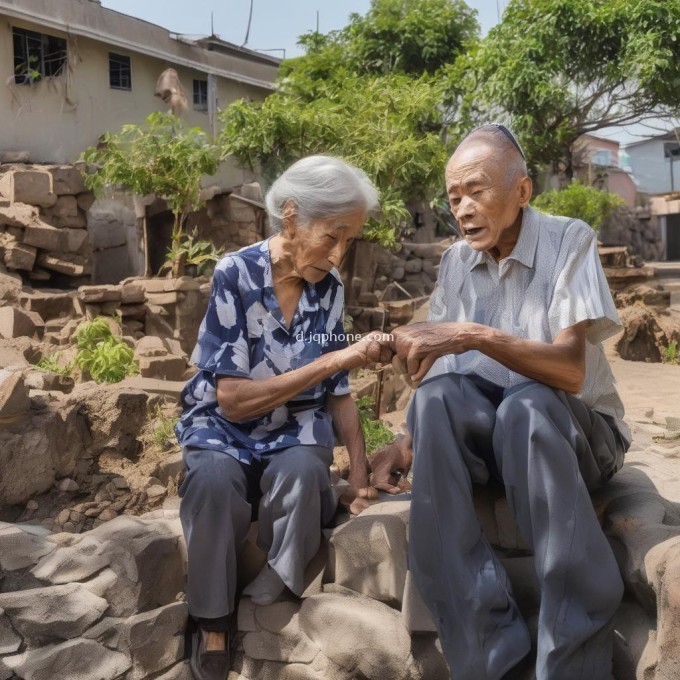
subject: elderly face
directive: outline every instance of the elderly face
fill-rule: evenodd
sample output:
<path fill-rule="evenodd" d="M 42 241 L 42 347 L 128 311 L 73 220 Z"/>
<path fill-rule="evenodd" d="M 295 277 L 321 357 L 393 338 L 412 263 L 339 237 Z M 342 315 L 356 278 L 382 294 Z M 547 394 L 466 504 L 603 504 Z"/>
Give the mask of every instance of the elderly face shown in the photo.
<path fill-rule="evenodd" d="M 367 218 L 365 211 L 358 210 L 346 215 L 324 219 L 315 220 L 308 224 L 302 226 L 298 225 L 296 218 L 292 236 L 293 251 L 292 256 L 294 269 L 302 278 L 311 283 L 319 283 L 333 267 L 338 267 L 351 243 L 358 235 Z"/>
<path fill-rule="evenodd" d="M 485 142 L 471 140 L 456 151 L 447 165 L 445 177 L 447 190 L 452 211 L 468 244 L 475 250 L 488 252 L 496 261 L 509 255 L 517 241 L 521 227 L 521 208 L 527 205 L 531 195 L 531 185 L 528 178 L 512 178 L 499 152 Z"/>

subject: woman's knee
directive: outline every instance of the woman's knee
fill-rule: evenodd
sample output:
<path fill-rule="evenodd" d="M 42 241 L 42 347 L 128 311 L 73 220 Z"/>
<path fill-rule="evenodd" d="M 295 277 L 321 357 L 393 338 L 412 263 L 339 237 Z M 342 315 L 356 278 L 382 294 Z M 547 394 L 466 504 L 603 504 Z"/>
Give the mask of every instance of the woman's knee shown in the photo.
<path fill-rule="evenodd" d="M 214 450 L 195 450 L 184 456 L 188 469 L 187 473 L 179 491 L 180 496 L 184 496 L 190 491 L 197 496 L 215 498 L 223 497 L 227 498 L 234 492 L 245 494 L 244 474 L 238 461 L 228 454 Z"/>

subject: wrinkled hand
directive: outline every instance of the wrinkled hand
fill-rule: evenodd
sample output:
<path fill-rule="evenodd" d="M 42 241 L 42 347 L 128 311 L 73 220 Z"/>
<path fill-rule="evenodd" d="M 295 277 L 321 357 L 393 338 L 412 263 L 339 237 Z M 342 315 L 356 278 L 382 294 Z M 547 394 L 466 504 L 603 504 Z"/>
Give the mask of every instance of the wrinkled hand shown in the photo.
<path fill-rule="evenodd" d="M 406 479 L 413 462 L 412 439 L 410 435 L 398 435 L 393 443 L 383 447 L 374 453 L 370 460 L 370 464 L 372 471 L 369 480 L 372 487 L 393 494 L 397 494 L 410 489 L 410 485 Z"/>
<path fill-rule="evenodd" d="M 362 468 L 361 469 L 351 470 L 348 479 L 349 487 L 338 500 L 348 511 L 352 515 L 358 515 L 364 510 L 371 505 L 371 501 L 378 500 L 378 494 L 377 490 L 368 485 L 368 473 L 366 469 Z"/>
<path fill-rule="evenodd" d="M 405 375 L 411 386 L 415 388 L 430 369 L 437 358 L 449 353 L 467 351 L 464 332 L 469 324 L 457 323 L 438 323 L 422 322 L 399 327 L 393 330 L 391 348 L 394 353 L 392 364 L 397 373 Z"/>
<path fill-rule="evenodd" d="M 364 336 L 357 342 L 342 351 L 344 368 L 348 370 L 361 367 L 375 367 L 380 368 L 384 364 L 390 363 L 393 353 L 390 342 L 391 338 L 390 335 L 378 332 L 373 332 Z"/>

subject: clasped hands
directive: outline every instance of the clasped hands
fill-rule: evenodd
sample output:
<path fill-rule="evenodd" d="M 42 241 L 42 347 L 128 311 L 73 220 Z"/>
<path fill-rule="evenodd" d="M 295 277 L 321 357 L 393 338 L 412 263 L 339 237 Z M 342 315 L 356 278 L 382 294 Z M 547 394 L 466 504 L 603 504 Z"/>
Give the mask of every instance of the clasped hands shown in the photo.
<path fill-rule="evenodd" d="M 403 375 L 411 387 L 415 388 L 430 369 L 437 358 L 452 351 L 457 351 L 455 327 L 462 324 L 447 324 L 422 322 L 396 328 L 390 334 L 375 332 L 369 333 L 348 350 L 354 350 L 357 356 L 356 367 L 381 368 L 386 364 L 391 363 L 396 372 Z"/>

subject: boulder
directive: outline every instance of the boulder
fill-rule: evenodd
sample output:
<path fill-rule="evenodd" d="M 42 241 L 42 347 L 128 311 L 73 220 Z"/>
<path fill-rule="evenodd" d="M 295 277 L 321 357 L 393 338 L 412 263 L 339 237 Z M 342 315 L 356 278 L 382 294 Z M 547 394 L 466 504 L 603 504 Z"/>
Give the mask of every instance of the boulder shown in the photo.
<path fill-rule="evenodd" d="M 89 440 L 86 424 L 79 412 L 77 404 L 72 406 L 57 401 L 38 412 L 24 415 L 0 428 L 0 505 L 11 505 L 25 502 L 33 496 L 48 490 L 53 486 L 55 478 L 68 476 L 74 473 L 77 460 L 85 454 L 85 448 Z"/>
<path fill-rule="evenodd" d="M 140 357 L 139 362 L 140 373 L 142 377 L 160 379 L 172 381 L 182 381 L 187 367 L 187 363 L 185 358 L 168 355 L 157 357 Z"/>
<path fill-rule="evenodd" d="M 26 416 L 30 407 L 30 402 L 28 390 L 25 385 L 22 372 L 3 369 L 0 372 L 0 422 L 8 422 Z"/>
<path fill-rule="evenodd" d="M 53 191 L 60 197 L 65 195 L 74 196 L 87 190 L 84 183 L 84 178 L 79 169 L 72 165 L 65 165 L 61 166 L 49 166 L 48 171 L 52 175 L 53 181 Z"/>
<path fill-rule="evenodd" d="M 4 225 L 23 228 L 31 224 L 38 216 L 38 210 L 35 206 L 22 203 L 11 203 L 7 205 L 0 205 L 0 225 Z"/>
<path fill-rule="evenodd" d="M 28 245 L 13 241 L 9 241 L 2 244 L 0 248 L 3 254 L 3 261 L 6 267 L 10 269 L 29 271 L 33 269 L 37 255 L 36 249 Z"/>
<path fill-rule="evenodd" d="M 62 231 L 44 222 L 36 220 L 35 222 L 27 226 L 24 233 L 23 243 L 27 245 L 42 249 L 47 251 L 58 252 L 64 249 L 66 245 L 66 240 Z"/>
<path fill-rule="evenodd" d="M 0 593 L 0 608 L 4 609 L 17 633 L 33 642 L 40 642 L 71 639 L 79 636 L 101 617 L 108 607 L 106 600 L 96 596 L 80 584 L 73 583 L 62 585 L 37 588 L 11 593 Z"/>
<path fill-rule="evenodd" d="M 33 566 L 44 556 L 55 549 L 55 545 L 41 537 L 27 532 L 15 525 L 0 523 L 0 568 L 4 571 L 13 571 Z"/>
<path fill-rule="evenodd" d="M 22 638 L 18 636 L 12 627 L 8 617 L 4 615 L 4 611 L 0 608 L 0 655 L 8 654 L 12 654 L 18 651 L 22 643 Z M 2 674 L 2 666 L 0 660 L 0 677 L 7 677 Z"/>
<path fill-rule="evenodd" d="M 121 287 L 114 285 L 88 285 L 78 287 L 78 299 L 85 304 L 100 303 L 109 302 L 113 301 L 117 302 L 121 300 Z"/>
<path fill-rule="evenodd" d="M 57 195 L 54 193 L 52 175 L 45 170 L 34 168 L 10 170 L 0 177 L 0 193 L 9 199 L 13 203 L 23 203 L 35 206 L 48 207 L 53 206 L 57 200 Z"/>
<path fill-rule="evenodd" d="M 61 253 L 57 254 L 42 252 L 37 256 L 37 263 L 45 269 L 75 277 L 90 274 L 90 264 L 87 258 L 81 255 L 70 253 Z"/>
<path fill-rule="evenodd" d="M 400 608 L 402 602 L 407 568 L 407 541 L 405 524 L 400 518 L 392 515 L 376 516 L 366 516 L 362 515 L 334 530 L 329 541 L 329 559 L 325 581 L 335 583 L 377 600 Z"/>
<path fill-rule="evenodd" d="M 0 310 L 0 337 L 7 339 L 25 336 L 30 337 L 36 333 L 36 325 L 32 317 L 32 313 L 27 313 L 16 307 L 2 307 Z"/>
<path fill-rule="evenodd" d="M 27 651 L 19 655 L 4 657 L 0 663 L 4 663 L 6 667 L 25 680 L 114 680 L 120 678 L 131 665 L 130 659 L 123 654 L 109 649 L 95 641 L 82 639 L 76 639 L 55 645 L 50 645 L 37 649 Z"/>
<path fill-rule="evenodd" d="M 351 669 L 357 677 L 362 677 L 368 680 L 406 680 L 414 676 L 415 670 L 410 650 L 412 641 L 403 624 L 400 614 L 386 605 L 361 595 L 350 595 L 351 591 L 345 591 L 349 594 L 331 593 L 311 596 L 303 601 L 299 614 L 299 627 L 330 661 L 344 669 Z"/>

